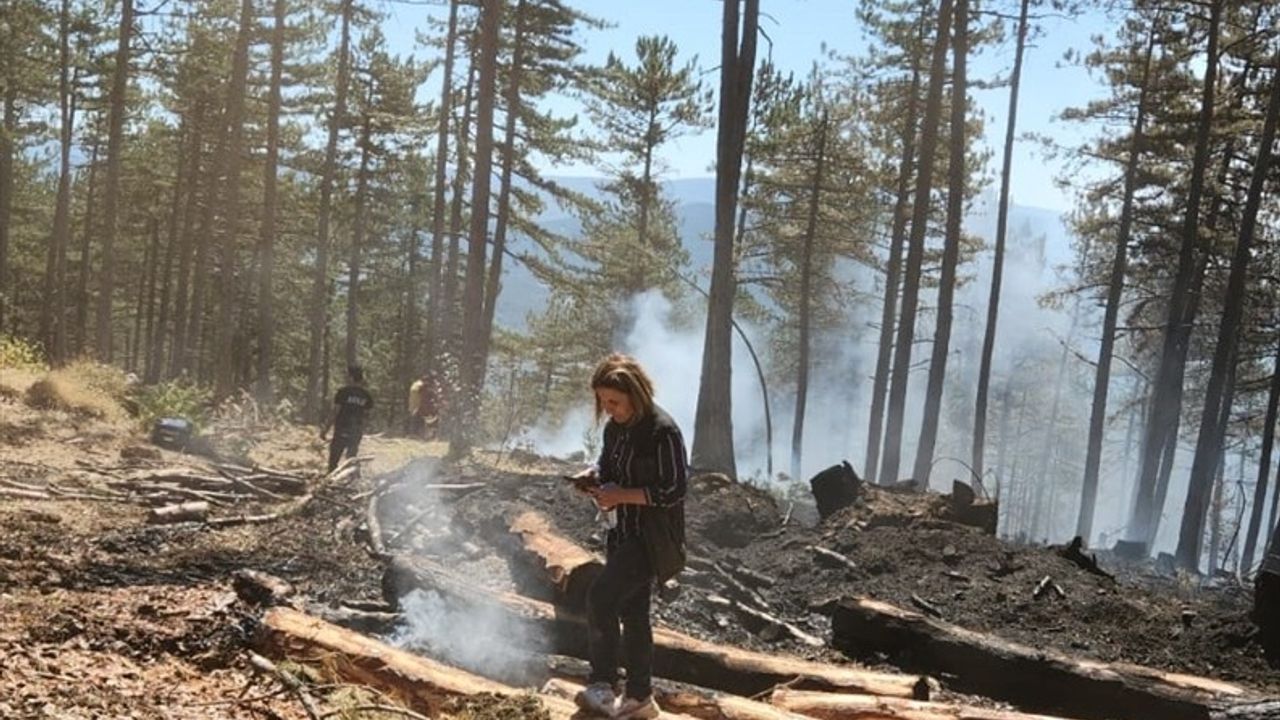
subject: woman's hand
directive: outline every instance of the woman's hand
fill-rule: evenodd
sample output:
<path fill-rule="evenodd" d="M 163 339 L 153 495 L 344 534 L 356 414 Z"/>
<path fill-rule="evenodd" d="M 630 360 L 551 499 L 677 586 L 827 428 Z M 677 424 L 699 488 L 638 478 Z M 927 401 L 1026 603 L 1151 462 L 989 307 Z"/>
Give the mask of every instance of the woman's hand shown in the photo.
<path fill-rule="evenodd" d="M 597 467 L 591 466 L 578 473 L 567 477 L 572 481 L 575 488 L 579 493 L 590 496 L 592 488 L 598 484 L 599 473 Z"/>

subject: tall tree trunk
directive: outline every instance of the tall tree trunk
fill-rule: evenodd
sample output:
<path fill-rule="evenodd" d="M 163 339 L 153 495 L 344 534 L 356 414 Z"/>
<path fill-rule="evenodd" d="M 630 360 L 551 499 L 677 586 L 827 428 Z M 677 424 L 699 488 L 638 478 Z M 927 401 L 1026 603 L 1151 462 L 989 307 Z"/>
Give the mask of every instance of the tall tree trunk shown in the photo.
<path fill-rule="evenodd" d="M 1215 457 L 1219 455 L 1226 427 L 1222 417 L 1232 401 L 1232 388 L 1225 382 L 1234 365 L 1235 350 L 1244 312 L 1246 280 L 1253 247 L 1257 218 L 1271 160 L 1271 147 L 1275 140 L 1277 120 L 1280 115 L 1280 78 L 1273 76 L 1270 98 L 1234 255 L 1232 261 L 1225 297 L 1225 304 L 1203 409 L 1176 555 L 1179 564 L 1186 569 L 1198 569 L 1205 517 L 1212 488 L 1211 479 Z M 1214 29 L 1220 10 L 1215 2 Z M 1275 66 L 1280 67 L 1280 53 Z"/>
<path fill-rule="evenodd" d="M 185 184 L 185 200 L 180 235 L 174 306 L 174 334 L 171 346 L 170 375 L 179 377 L 193 368 L 191 350 L 194 336 L 199 332 L 198 322 L 194 321 L 191 309 L 203 286 L 204 237 L 195 238 L 196 219 L 200 213 L 202 168 L 204 137 L 208 121 L 208 103 L 202 98 L 197 101 L 189 121 L 193 128 L 187 151 L 187 180 Z M 197 269 L 192 283 L 192 265 Z M 205 204 L 213 201 L 209 198 L 204 198 Z M 212 183 L 203 183 L 211 187 Z"/>
<path fill-rule="evenodd" d="M 717 143 L 714 251 L 698 400 L 696 405 L 692 463 L 696 467 L 736 475 L 731 401 L 733 301 L 736 294 L 734 228 L 755 64 L 760 0 L 746 0 L 740 16 L 737 0 L 725 0 L 723 7 L 719 113 Z"/>
<path fill-rule="evenodd" d="M 953 304 L 965 201 L 966 157 L 967 76 L 966 72 L 967 50 L 968 0 L 956 0 L 954 8 L 953 78 L 951 103 L 948 196 L 946 233 L 939 286 L 935 331 L 919 441 L 912 475 L 923 487 L 928 487 L 936 444 L 942 397 L 944 391 L 953 317 Z"/>
<path fill-rule="evenodd" d="M 360 151 L 360 161 L 357 176 L 352 236 L 349 251 L 346 315 L 345 361 L 348 366 L 358 365 L 359 317 L 359 284 L 365 235 L 365 216 L 368 200 L 371 153 L 372 111 L 365 111 L 359 143 Z M 370 105 L 374 100 L 374 91 L 371 84 L 367 101 Z"/>
<path fill-rule="evenodd" d="M 136 284 L 136 293 L 134 297 L 133 322 L 133 331 L 129 340 L 125 344 L 126 354 L 125 367 L 129 372 L 138 373 L 138 361 L 142 344 L 147 289 L 150 284 L 156 260 L 156 252 L 158 241 L 158 227 L 154 218 L 150 218 L 146 233 L 147 243 L 144 247 L 144 252 L 141 265 L 140 281 Z"/>
<path fill-rule="evenodd" d="M 460 315 L 459 285 L 461 256 L 460 240 L 462 235 L 464 199 L 467 179 L 470 175 L 469 159 L 473 109 L 472 99 L 475 91 L 477 70 L 475 46 L 474 42 L 470 60 L 467 84 L 463 94 L 463 114 L 458 128 L 456 160 L 457 164 L 452 190 L 449 230 L 450 235 L 442 300 L 441 343 L 444 353 L 450 359 L 445 370 L 448 381 L 446 387 L 448 396 L 443 403 L 450 415 L 449 424 L 454 422 L 453 414 L 460 408 L 451 399 L 457 394 L 460 381 L 459 374 L 461 364 L 459 331 Z"/>
<path fill-rule="evenodd" d="M 179 242 L 177 233 L 182 207 L 182 196 L 187 159 L 183 151 L 188 130 L 184 119 L 176 137 L 176 147 L 177 157 L 174 182 L 166 229 L 165 255 L 161 267 L 161 281 L 158 314 L 155 331 L 149 343 L 145 380 L 148 384 L 158 382 L 163 371 L 164 345 L 169 332 L 170 306 L 172 296 L 173 266 Z"/>
<path fill-rule="evenodd" d="M 1220 566 L 1225 476 L 1225 453 L 1220 452 L 1218 466 L 1214 476 L 1210 509 L 1208 561 L 1208 574 L 1212 577 Z"/>
<path fill-rule="evenodd" d="M 793 479 L 801 479 L 804 424 L 808 392 L 811 336 L 811 302 L 813 291 L 813 247 L 817 230 L 826 159 L 826 145 L 828 129 L 828 117 L 825 109 L 820 119 L 817 150 L 802 248 L 800 286 L 799 290 L 797 384 L 793 426 L 791 461 L 791 475 Z"/>
<path fill-rule="evenodd" d="M 95 233 L 95 217 L 98 157 L 101 144 L 95 135 L 92 146 L 85 210 L 79 248 L 79 264 L 77 280 L 77 294 L 75 326 L 76 330 L 76 355 L 83 355 L 87 350 L 88 343 L 89 283 L 91 264 L 91 239 Z"/>
<path fill-rule="evenodd" d="M 1246 533 L 1241 564 L 1244 574 L 1251 572 L 1266 502 L 1278 408 L 1280 404 L 1280 339 L 1278 339 L 1263 428 L 1261 452 L 1249 521 Z"/>
<path fill-rule="evenodd" d="M 921 274 L 932 187 L 932 178 L 940 120 L 948 41 L 952 16 L 952 0 L 940 0 L 924 118 L 922 128 L 911 224 L 902 294 L 902 306 L 895 342 L 881 474 L 881 484 L 896 482 L 899 472 L 906 397 L 919 296 Z"/>
<path fill-rule="evenodd" d="M 146 273 L 146 294 L 142 340 L 138 352 L 143 377 L 148 377 L 151 372 L 150 360 L 151 356 L 150 348 L 154 340 L 156 332 L 155 324 L 157 288 L 163 265 L 160 259 L 161 251 L 161 237 L 159 219 L 152 219 L 150 259 Z"/>
<path fill-rule="evenodd" d="M 225 196 L 221 202 L 222 220 L 222 236 L 220 246 L 219 303 L 214 336 L 215 354 L 214 374 L 217 397 L 225 397 L 231 393 L 235 384 L 235 350 L 238 344 L 234 310 L 237 303 L 236 275 L 237 235 L 240 224 L 239 209 L 240 170 L 244 144 L 244 108 L 247 82 L 249 45 L 254 26 L 253 0 L 242 0 L 240 19 L 226 104 L 227 146 L 222 155 L 225 170 L 219 175 L 223 179 Z"/>
<path fill-rule="evenodd" d="M 1127 267 L 1127 254 L 1133 217 L 1133 200 L 1137 182 L 1138 166 L 1144 142 L 1146 106 L 1155 34 L 1153 29 L 1149 35 L 1133 130 L 1130 140 L 1123 184 L 1123 195 L 1116 243 L 1111 267 L 1098 360 L 1096 369 L 1080 507 L 1077 522 L 1076 534 L 1088 544 L 1091 540 L 1096 503 L 1116 327 Z"/>
<path fill-rule="evenodd" d="M 66 353 L 65 340 L 64 280 L 66 251 L 69 244 L 72 134 L 74 129 L 75 105 L 70 76 L 71 55 L 70 50 L 71 0 L 62 0 L 59 16 L 59 90 L 60 122 L 59 171 L 54 221 L 46 261 L 44 289 L 44 301 L 41 306 L 41 335 L 51 362 L 56 365 L 64 362 Z M 3 285 L 4 261 L 0 259 L 0 295 L 4 294 Z M 8 214 L 5 209 L 0 208 L 0 213 Z"/>
<path fill-rule="evenodd" d="M 911 80 L 901 135 L 902 151 L 897 180 L 897 188 L 884 291 L 876 366 L 873 382 L 866 459 L 864 470 L 867 480 L 877 482 L 884 418 L 884 410 L 893 346 L 904 242 L 910 210 L 912 171 L 915 165 L 915 147 L 921 73 L 918 57 L 914 55 Z M 926 21 L 922 16 L 920 23 L 922 35 Z"/>
<path fill-rule="evenodd" d="M 11 86 L 4 88 L 0 103 L 3 107 L 0 113 L 0 331 L 7 328 L 10 302 L 15 292 L 10 276 L 9 254 L 14 185 L 14 146 L 13 139 L 16 134 L 17 124 L 16 89 Z"/>
<path fill-rule="evenodd" d="M 1161 456 L 1167 446 L 1171 452 L 1176 443 L 1176 431 L 1170 433 L 1180 414 L 1182 381 L 1190 329 L 1186 324 L 1186 313 L 1196 260 L 1196 247 L 1199 240 L 1199 220 L 1216 94 L 1218 64 L 1219 30 L 1224 0 L 1211 0 L 1205 72 L 1188 195 L 1177 268 L 1171 293 L 1156 377 L 1153 387 L 1154 398 L 1151 414 L 1144 430 L 1143 452 L 1140 464 L 1138 501 L 1129 528 L 1131 539 L 1152 544 L 1161 508 L 1156 505 L 1155 487 Z"/>
<path fill-rule="evenodd" d="M 96 311 L 96 357 L 104 362 L 112 361 L 112 333 L 111 320 L 115 278 L 115 242 L 118 229 L 120 182 L 123 160 L 123 131 L 130 58 L 130 46 L 134 16 L 133 0 L 121 0 L 121 15 L 109 101 L 109 120 L 107 154 L 106 183 L 104 201 L 101 253 L 102 263 Z"/>
<path fill-rule="evenodd" d="M 985 448 L 988 398 L 1001 291 L 1010 199 L 1012 155 L 1014 147 L 1021 76 L 1028 26 L 1029 0 L 1021 0 L 1014 63 L 1010 80 L 1010 96 L 1002 164 L 1001 179 L 991 284 L 981 356 L 975 405 L 975 416 L 971 455 L 971 468 L 980 483 L 985 475 Z"/>
<path fill-rule="evenodd" d="M 472 183 L 470 226 L 463 298 L 463 338 L 461 358 L 462 413 L 454 427 L 452 452 L 462 451 L 471 440 L 476 430 L 485 377 L 484 351 L 487 346 L 484 324 L 484 288 L 489 225 L 494 115 L 496 88 L 496 64 L 503 7 L 502 0 L 482 0 L 478 41 L 479 45 L 476 118 L 475 161 Z"/>
<path fill-rule="evenodd" d="M 330 229 L 333 189 L 335 180 L 339 133 L 345 119 L 350 67 L 351 26 L 353 11 L 353 0 L 342 0 L 340 40 L 334 103 L 328 126 L 328 134 L 320 181 L 320 195 L 315 262 L 309 310 L 309 354 L 305 412 L 308 420 L 315 420 L 322 405 L 317 390 L 321 382 L 321 375 L 326 371 L 322 366 L 328 318 Z"/>
<path fill-rule="evenodd" d="M 497 301 L 501 286 L 503 259 L 511 213 L 512 179 L 516 157 L 516 134 L 521 102 L 520 95 L 523 70 L 525 24 L 525 0 L 518 0 L 515 9 L 513 44 L 511 65 L 505 94 L 507 108 L 504 132 L 500 186 L 493 240 L 493 257 L 489 267 L 488 279 L 485 292 L 483 331 L 484 340 L 481 361 L 487 364 L 489 343 L 492 333 Z"/>
<path fill-rule="evenodd" d="M 1051 461 L 1056 450 L 1058 437 L 1057 431 L 1058 419 L 1068 363 L 1071 356 L 1071 345 L 1080 317 L 1080 302 L 1078 296 L 1073 308 L 1071 323 L 1064 343 L 1058 366 L 1048 418 L 1042 442 L 1036 473 L 1030 480 L 1036 484 L 1035 500 L 1031 528 L 1034 538 L 1043 528 L 1044 497 L 1045 489 L 1053 484 L 1049 478 Z"/>
<path fill-rule="evenodd" d="M 432 213 L 432 234 L 431 257 L 428 273 L 429 295 L 430 305 L 428 309 L 424 344 L 426 367 L 434 374 L 439 362 L 439 331 L 441 316 L 445 309 L 442 299 L 442 266 L 445 233 L 448 154 L 450 122 L 452 111 L 452 81 L 457 33 L 459 0 L 451 0 L 446 40 L 440 106 L 437 131 Z"/>
<path fill-rule="evenodd" d="M 286 0 L 274 0 L 273 7 L 274 24 L 271 36 L 271 74 L 268 104 L 266 156 L 264 170 L 263 214 L 258 249 L 259 263 L 258 312 L 258 352 L 256 362 L 255 396 L 260 403 L 269 404 L 273 401 L 271 369 L 273 359 L 275 324 L 274 289 L 275 242 L 277 232 L 278 194 L 279 125 L 282 106 L 282 85 L 286 14 Z"/>

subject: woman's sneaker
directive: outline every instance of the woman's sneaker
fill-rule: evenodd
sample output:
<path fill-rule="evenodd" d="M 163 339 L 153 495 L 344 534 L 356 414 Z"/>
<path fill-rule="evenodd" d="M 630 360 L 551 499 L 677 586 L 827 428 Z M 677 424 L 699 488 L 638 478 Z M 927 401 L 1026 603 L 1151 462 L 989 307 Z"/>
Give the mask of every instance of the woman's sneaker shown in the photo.
<path fill-rule="evenodd" d="M 617 698 L 612 686 L 607 683 L 593 683 L 577 693 L 574 699 L 578 707 L 590 713 L 594 713 L 613 718 L 617 704 Z"/>
<path fill-rule="evenodd" d="M 660 717 L 660 709 L 651 695 L 642 700 L 629 697 L 625 697 L 614 712 L 613 716 L 614 720 L 649 720 Z"/>

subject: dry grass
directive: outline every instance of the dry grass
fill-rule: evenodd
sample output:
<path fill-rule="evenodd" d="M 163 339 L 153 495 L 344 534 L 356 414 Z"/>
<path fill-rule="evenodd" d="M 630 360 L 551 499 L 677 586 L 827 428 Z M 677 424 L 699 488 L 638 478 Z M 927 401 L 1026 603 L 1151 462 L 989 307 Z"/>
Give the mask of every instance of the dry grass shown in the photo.
<path fill-rule="evenodd" d="M 20 401 L 27 391 L 45 373 L 37 370 L 21 368 L 0 367 L 0 401 Z"/>
<path fill-rule="evenodd" d="M 123 396 L 126 385 L 123 374 L 109 367 L 83 362 L 78 362 L 67 367 L 51 371 L 28 385 L 22 393 L 26 405 L 35 409 L 64 411 L 76 415 L 114 421 L 123 419 L 125 414 L 119 400 Z"/>

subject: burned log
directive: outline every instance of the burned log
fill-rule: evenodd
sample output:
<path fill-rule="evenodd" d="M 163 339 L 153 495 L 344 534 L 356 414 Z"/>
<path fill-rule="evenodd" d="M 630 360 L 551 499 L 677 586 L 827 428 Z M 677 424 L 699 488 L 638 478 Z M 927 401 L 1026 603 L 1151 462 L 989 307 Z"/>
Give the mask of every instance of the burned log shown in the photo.
<path fill-rule="evenodd" d="M 991 500 L 979 499 L 972 487 L 958 480 L 954 480 L 947 510 L 947 518 L 960 524 L 979 528 L 986 534 L 995 535 L 998 523 L 998 502 Z"/>
<path fill-rule="evenodd" d="M 150 511 L 147 518 L 148 522 L 154 524 L 167 524 L 191 521 L 203 521 L 207 518 L 210 508 L 209 502 L 204 501 L 197 501 L 159 507 Z"/>
<path fill-rule="evenodd" d="M 848 461 L 844 461 L 840 464 L 832 466 L 820 472 L 810 480 L 811 491 L 814 497 L 820 518 L 825 519 L 839 510 L 855 503 L 862 482 Z"/>
<path fill-rule="evenodd" d="M 1035 711 L 1059 712 L 1083 718 L 1139 717 L 1166 720 L 1209 720 L 1212 711 L 1252 700 L 1250 694 L 1238 686 L 1206 678 L 1164 672 L 1144 667 L 1071 658 L 1052 651 L 1024 646 L 969 630 L 881 602 L 860 598 L 847 598 L 836 603 L 833 612 L 833 635 L 836 646 L 862 651 L 875 650 L 893 653 L 909 650 L 912 667 L 932 672 L 953 674 L 956 689 L 1004 700 Z"/>
<path fill-rule="evenodd" d="M 517 695 L 520 690 L 418 656 L 357 633 L 288 608 L 272 608 L 263 617 L 256 644 L 268 654 L 314 664 L 344 680 L 374 687 L 403 702 L 411 708 L 432 716 L 441 712 L 446 701 L 451 698 L 489 693 L 500 695 Z M 554 720 L 568 720 L 578 711 L 574 705 L 559 698 L 539 696 L 541 703 Z"/>
<path fill-rule="evenodd" d="M 1047 716 L 922 701 L 864 695 L 836 694 L 794 690 L 783 688 L 772 692 L 768 701 L 776 706 L 804 717 L 819 720 L 1063 720 Z"/>
<path fill-rule="evenodd" d="M 1098 563 L 1096 555 L 1086 555 L 1083 551 L 1084 539 L 1077 535 L 1068 545 L 1057 551 L 1060 556 L 1070 561 L 1087 572 L 1114 581 L 1116 576 L 1101 569 Z"/>
<path fill-rule="evenodd" d="M 906 697 L 928 696 L 930 686 L 924 679 L 914 676 L 874 672 L 851 667 L 826 665 L 774 654 L 765 654 L 707 642 L 659 626 L 654 631 L 654 672 L 657 676 L 739 695 L 754 695 L 786 682 L 797 688 Z M 497 593 L 473 586 L 426 559 L 396 556 L 384 573 L 383 592 L 393 602 L 414 589 L 433 591 L 453 605 L 482 610 L 485 616 L 500 617 L 530 630 L 523 635 L 542 639 L 543 644 L 530 651 L 587 657 L 585 621 L 567 609 L 508 593 Z"/>
<path fill-rule="evenodd" d="M 531 573 L 547 585 L 556 602 L 574 609 L 584 609 L 588 588 L 605 566 L 599 557 L 584 549 L 558 533 L 545 515 L 534 511 L 524 511 L 514 518 L 508 526 L 521 560 L 530 566 Z"/>
<path fill-rule="evenodd" d="M 292 585 L 280 578 L 265 572 L 243 568 L 232 572 L 232 587 L 238 597 L 247 604 L 268 607 L 287 604 L 295 591 Z"/>

